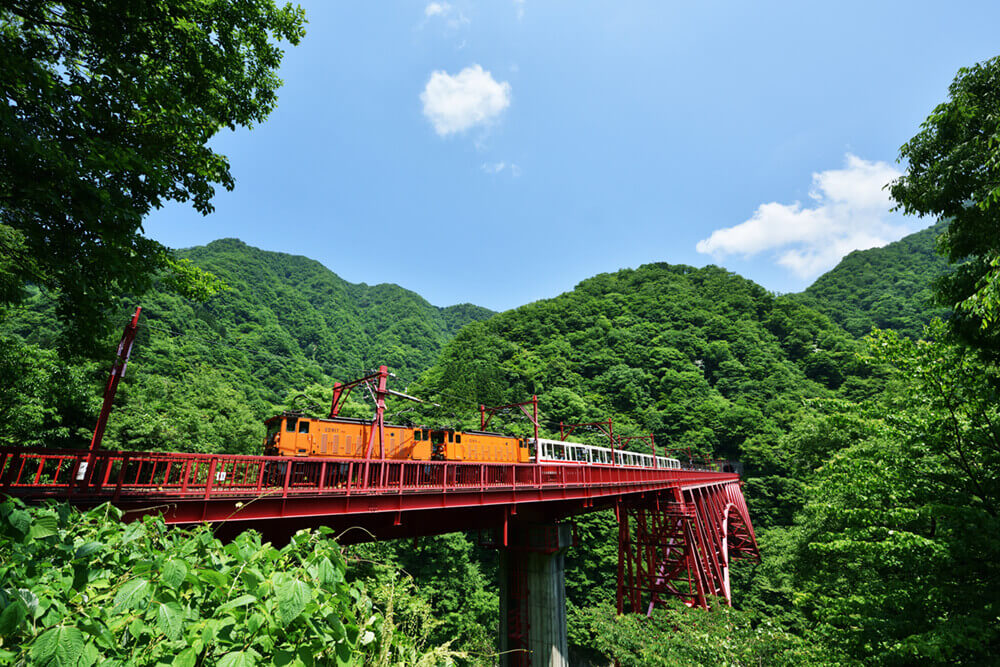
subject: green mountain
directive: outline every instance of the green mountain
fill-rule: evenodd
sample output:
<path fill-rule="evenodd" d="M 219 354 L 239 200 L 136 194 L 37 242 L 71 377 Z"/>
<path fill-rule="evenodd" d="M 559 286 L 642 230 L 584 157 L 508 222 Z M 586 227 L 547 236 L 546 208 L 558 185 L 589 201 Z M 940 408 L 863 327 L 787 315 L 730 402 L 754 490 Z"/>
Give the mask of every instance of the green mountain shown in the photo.
<path fill-rule="evenodd" d="M 949 271 L 948 260 L 935 252 L 936 238 L 948 227 L 946 222 L 939 223 L 880 248 L 851 252 L 833 269 L 820 277 L 803 293 L 793 297 L 829 316 L 855 337 L 865 336 L 873 327 L 895 330 L 914 339 L 920 337 L 924 326 L 934 317 L 947 317 L 949 310 L 935 306 L 932 301 L 932 285 L 935 280 Z"/>
<path fill-rule="evenodd" d="M 338 377 L 385 362 L 404 378 L 412 378 L 431 365 L 443 344 L 467 323 L 488 318 L 494 312 L 467 303 L 439 309 L 415 293 L 393 284 L 350 284 L 313 259 L 253 248 L 235 239 L 223 239 L 204 246 L 178 251 L 178 255 L 222 278 L 232 288 L 201 306 L 159 293 L 143 297 L 149 317 L 171 325 L 215 334 L 225 339 L 235 331 L 254 335 L 255 341 L 239 338 L 237 346 L 273 356 L 307 359 L 328 375 Z M 253 366 L 274 365 L 269 359 L 258 358 Z M 280 393 L 292 387 L 280 383 L 273 388 Z"/>
<path fill-rule="evenodd" d="M 580 283 L 573 291 L 509 311 L 467 326 L 445 347 L 437 363 L 421 378 L 420 389 L 457 414 L 469 414 L 468 406 L 508 404 L 538 394 L 549 431 L 558 433 L 558 422 L 588 422 L 613 417 L 622 433 L 654 433 L 661 444 L 737 456 L 747 438 L 777 428 L 781 413 L 792 411 L 807 397 L 827 397 L 862 389 L 863 380 L 853 377 L 855 342 L 826 316 L 787 297 L 776 297 L 752 281 L 713 266 L 702 268 L 653 263 L 637 269 L 599 275 Z M 507 428 L 525 428 L 524 423 L 512 422 Z"/>
<path fill-rule="evenodd" d="M 176 295 L 160 284 L 135 301 L 144 308 L 127 380 L 122 384 L 108 431 L 106 447 L 228 451 L 251 451 L 261 441 L 261 419 L 305 390 L 304 407 L 329 400 L 324 393 L 335 380 L 348 380 L 381 363 L 388 364 L 405 384 L 432 364 L 443 346 L 463 325 L 489 317 L 493 312 L 470 304 L 439 308 L 400 286 L 351 284 L 312 259 L 257 249 L 235 239 L 223 239 L 204 246 L 178 251 L 177 255 L 218 276 L 231 288 L 200 304 Z M 14 402 L 39 395 L 38 409 L 25 412 L 0 429 L 0 439 L 43 439 L 59 430 L 58 440 L 70 445 L 92 428 L 96 405 L 84 395 L 99 397 L 107 365 L 78 366 L 68 369 L 81 387 L 77 399 L 90 405 L 70 413 L 80 413 L 78 423 L 53 423 L 54 415 L 43 415 L 45 384 L 53 384 L 58 362 L 45 356 L 58 334 L 51 324 L 51 302 L 37 294 L 3 323 L 0 356 L 17 369 L 19 356 L 35 356 L 51 370 L 11 391 Z M 134 304 L 127 305 L 119 316 L 125 324 Z"/>

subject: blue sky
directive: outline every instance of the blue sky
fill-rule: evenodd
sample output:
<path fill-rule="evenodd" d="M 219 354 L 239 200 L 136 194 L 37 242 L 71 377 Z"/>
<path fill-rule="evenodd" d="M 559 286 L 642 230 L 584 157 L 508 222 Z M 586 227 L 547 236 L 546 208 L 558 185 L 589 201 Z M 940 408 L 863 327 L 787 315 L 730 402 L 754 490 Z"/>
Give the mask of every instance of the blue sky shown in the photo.
<path fill-rule="evenodd" d="M 895 163 L 898 150 L 945 94 L 958 68 L 999 54 L 1000 2 L 665 2 L 589 3 L 530 0 L 477 3 L 436 1 L 389 3 L 303 2 L 309 22 L 306 39 L 285 54 L 278 108 L 265 123 L 253 129 L 221 133 L 212 146 L 230 158 L 237 188 L 216 194 L 216 212 L 204 218 L 188 206 L 175 203 L 153 214 L 144 225 L 148 235 L 174 248 L 235 236 L 260 248 L 310 256 L 351 282 L 390 282 L 414 290 L 438 306 L 470 301 L 499 311 L 558 294 L 594 274 L 654 262 L 723 265 L 777 292 L 799 291 L 851 249 L 882 244 L 931 223 L 891 214 L 882 185 L 903 167 Z"/>

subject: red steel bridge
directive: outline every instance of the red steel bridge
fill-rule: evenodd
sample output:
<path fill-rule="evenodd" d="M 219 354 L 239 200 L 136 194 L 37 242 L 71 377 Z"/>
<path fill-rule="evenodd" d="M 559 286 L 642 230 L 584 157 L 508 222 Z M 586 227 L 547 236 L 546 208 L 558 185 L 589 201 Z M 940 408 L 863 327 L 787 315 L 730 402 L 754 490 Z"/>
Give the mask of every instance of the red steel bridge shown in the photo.
<path fill-rule="evenodd" d="M 125 511 L 125 521 L 160 513 L 169 524 L 186 525 L 211 522 L 224 539 L 251 527 L 276 543 L 286 540 L 299 529 L 324 525 L 335 527 L 344 543 L 479 530 L 481 542 L 501 550 L 501 647 L 506 664 L 566 664 L 563 553 L 576 542 L 570 516 L 605 509 L 615 510 L 619 525 L 617 573 L 618 611 L 649 613 L 655 604 L 673 597 L 700 608 L 732 601 L 728 570 L 733 559 L 759 559 L 759 553 L 738 474 L 708 469 L 649 468 L 577 463 L 479 463 L 366 459 L 354 459 L 46 449 L 0 447 L 0 493 L 35 502 L 54 499 L 89 508 L 108 501 Z M 132 341 L 123 339 L 97 430 L 101 432 Z M 379 417 L 385 403 L 379 394 Z"/>

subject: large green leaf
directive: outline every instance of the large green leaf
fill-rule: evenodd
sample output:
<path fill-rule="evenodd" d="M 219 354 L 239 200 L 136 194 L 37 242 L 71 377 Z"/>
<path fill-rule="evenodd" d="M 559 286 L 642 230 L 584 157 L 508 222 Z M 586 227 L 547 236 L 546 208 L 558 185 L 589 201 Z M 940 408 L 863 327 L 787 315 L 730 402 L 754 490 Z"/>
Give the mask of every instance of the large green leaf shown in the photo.
<path fill-rule="evenodd" d="M 11 637 L 24 621 L 27 615 L 27 606 L 20 600 L 16 600 L 6 606 L 0 614 L 0 637 Z"/>
<path fill-rule="evenodd" d="M 283 624 L 287 625 L 301 614 L 311 596 L 312 590 L 309 585 L 302 581 L 289 577 L 283 577 L 276 580 L 276 590 L 279 616 Z"/>
<path fill-rule="evenodd" d="M 21 533 L 26 533 L 29 531 L 31 524 L 31 515 L 26 511 L 22 509 L 16 509 L 11 512 L 8 518 L 8 520 L 13 527 Z"/>
<path fill-rule="evenodd" d="M 137 578 L 128 581 L 120 588 L 114 599 L 114 609 L 117 610 L 134 608 L 144 602 L 149 593 L 150 586 L 149 581 L 143 578 Z"/>
<path fill-rule="evenodd" d="M 33 662 L 39 665 L 51 665 L 55 667 L 76 667 L 79 663 L 84 650 L 85 641 L 83 633 L 76 627 L 57 626 L 46 631 L 37 638 L 31 648 L 30 655 Z"/>
<path fill-rule="evenodd" d="M 58 519 L 53 515 L 36 516 L 32 523 L 29 532 L 29 538 L 34 539 L 39 539 L 58 534 Z"/>
<path fill-rule="evenodd" d="M 174 602 L 160 604 L 157 611 L 157 626 L 170 640 L 177 639 L 182 633 L 184 621 L 184 611 L 178 603 Z"/>
<path fill-rule="evenodd" d="M 187 566 L 183 561 L 176 559 L 168 559 L 161 570 L 161 581 L 170 588 L 175 589 L 180 587 L 187 575 Z"/>
<path fill-rule="evenodd" d="M 196 651 L 192 648 L 187 648 L 179 653 L 174 660 L 173 665 L 175 667 L 193 667 L 196 665 L 198 657 Z"/>

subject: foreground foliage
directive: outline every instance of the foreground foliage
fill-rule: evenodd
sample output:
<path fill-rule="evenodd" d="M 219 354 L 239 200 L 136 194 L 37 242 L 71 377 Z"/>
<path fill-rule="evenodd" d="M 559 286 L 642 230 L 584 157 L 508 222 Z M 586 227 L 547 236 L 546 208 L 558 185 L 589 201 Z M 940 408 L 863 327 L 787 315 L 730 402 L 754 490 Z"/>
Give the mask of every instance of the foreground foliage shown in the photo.
<path fill-rule="evenodd" d="M 289 4 L 278 8 L 272 0 L 254 2 L 170 0 L 137 3 L 84 0 L 69 2 L 11 0 L 0 5 L 0 80 L 6 102 L 0 110 L 0 268 L 0 304 L 18 299 L 27 283 L 44 287 L 58 298 L 58 315 L 74 329 L 63 341 L 73 348 L 89 348 L 105 330 L 107 310 L 121 291 L 142 291 L 159 270 L 172 270 L 176 284 L 204 297 L 217 287 L 206 275 L 176 262 L 166 248 L 141 234 L 142 218 L 168 201 L 190 201 L 203 215 L 211 212 L 215 186 L 235 187 L 227 159 L 209 148 L 209 140 L 223 128 L 249 127 L 263 121 L 275 107 L 283 43 L 297 44 L 304 35 L 304 11 Z"/>
<path fill-rule="evenodd" d="M 922 124 L 919 132 L 900 148 L 900 159 L 908 162 L 906 173 L 890 185 L 891 196 L 906 213 L 933 216 L 951 221 L 939 244 L 950 261 L 957 264 L 955 271 L 938 282 L 938 293 L 941 304 L 955 309 L 955 316 L 950 319 L 951 329 L 967 343 L 989 352 L 995 359 L 1000 358 L 1000 56 L 959 70 L 948 91 L 948 100 L 938 105 Z"/>
<path fill-rule="evenodd" d="M 879 331 L 870 342 L 872 359 L 890 366 L 894 372 L 888 391 L 877 401 L 856 409 L 868 425 L 867 435 L 836 454 L 818 473 L 809 488 L 809 500 L 798 521 L 802 527 L 792 565 L 797 578 L 796 603 L 830 643 L 853 655 L 885 665 L 922 661 L 943 664 L 979 664 L 1000 649 L 1000 605 L 993 586 L 1000 576 L 1000 430 L 1000 379 L 996 368 L 984 364 L 972 350 L 941 341 L 917 342 Z M 931 339 L 944 333 L 940 325 L 930 332 Z"/>
<path fill-rule="evenodd" d="M 108 504 L 81 514 L 67 505 L 29 508 L 7 499 L 0 508 L 0 662 L 55 666 L 122 665 L 219 665 L 225 667 L 256 665 L 383 664 L 449 664 L 455 655 L 446 648 L 427 651 L 393 624 L 392 597 L 372 598 L 362 586 L 346 582 L 344 557 L 327 529 L 300 532 L 282 549 L 261 542 L 257 533 L 247 531 L 223 546 L 205 526 L 190 531 L 167 527 L 159 517 L 122 525 L 119 512 Z"/>
<path fill-rule="evenodd" d="M 692 666 L 747 667 L 765 665 L 776 667 L 787 666 L 844 664 L 820 645 L 784 630 L 776 624 L 751 612 L 744 612 L 722 605 L 711 611 L 688 608 L 678 602 L 655 609 L 650 617 L 633 614 L 618 616 L 613 606 L 601 605 L 576 614 L 573 625 L 586 636 L 585 642 L 624 667 L 659 666 Z"/>

